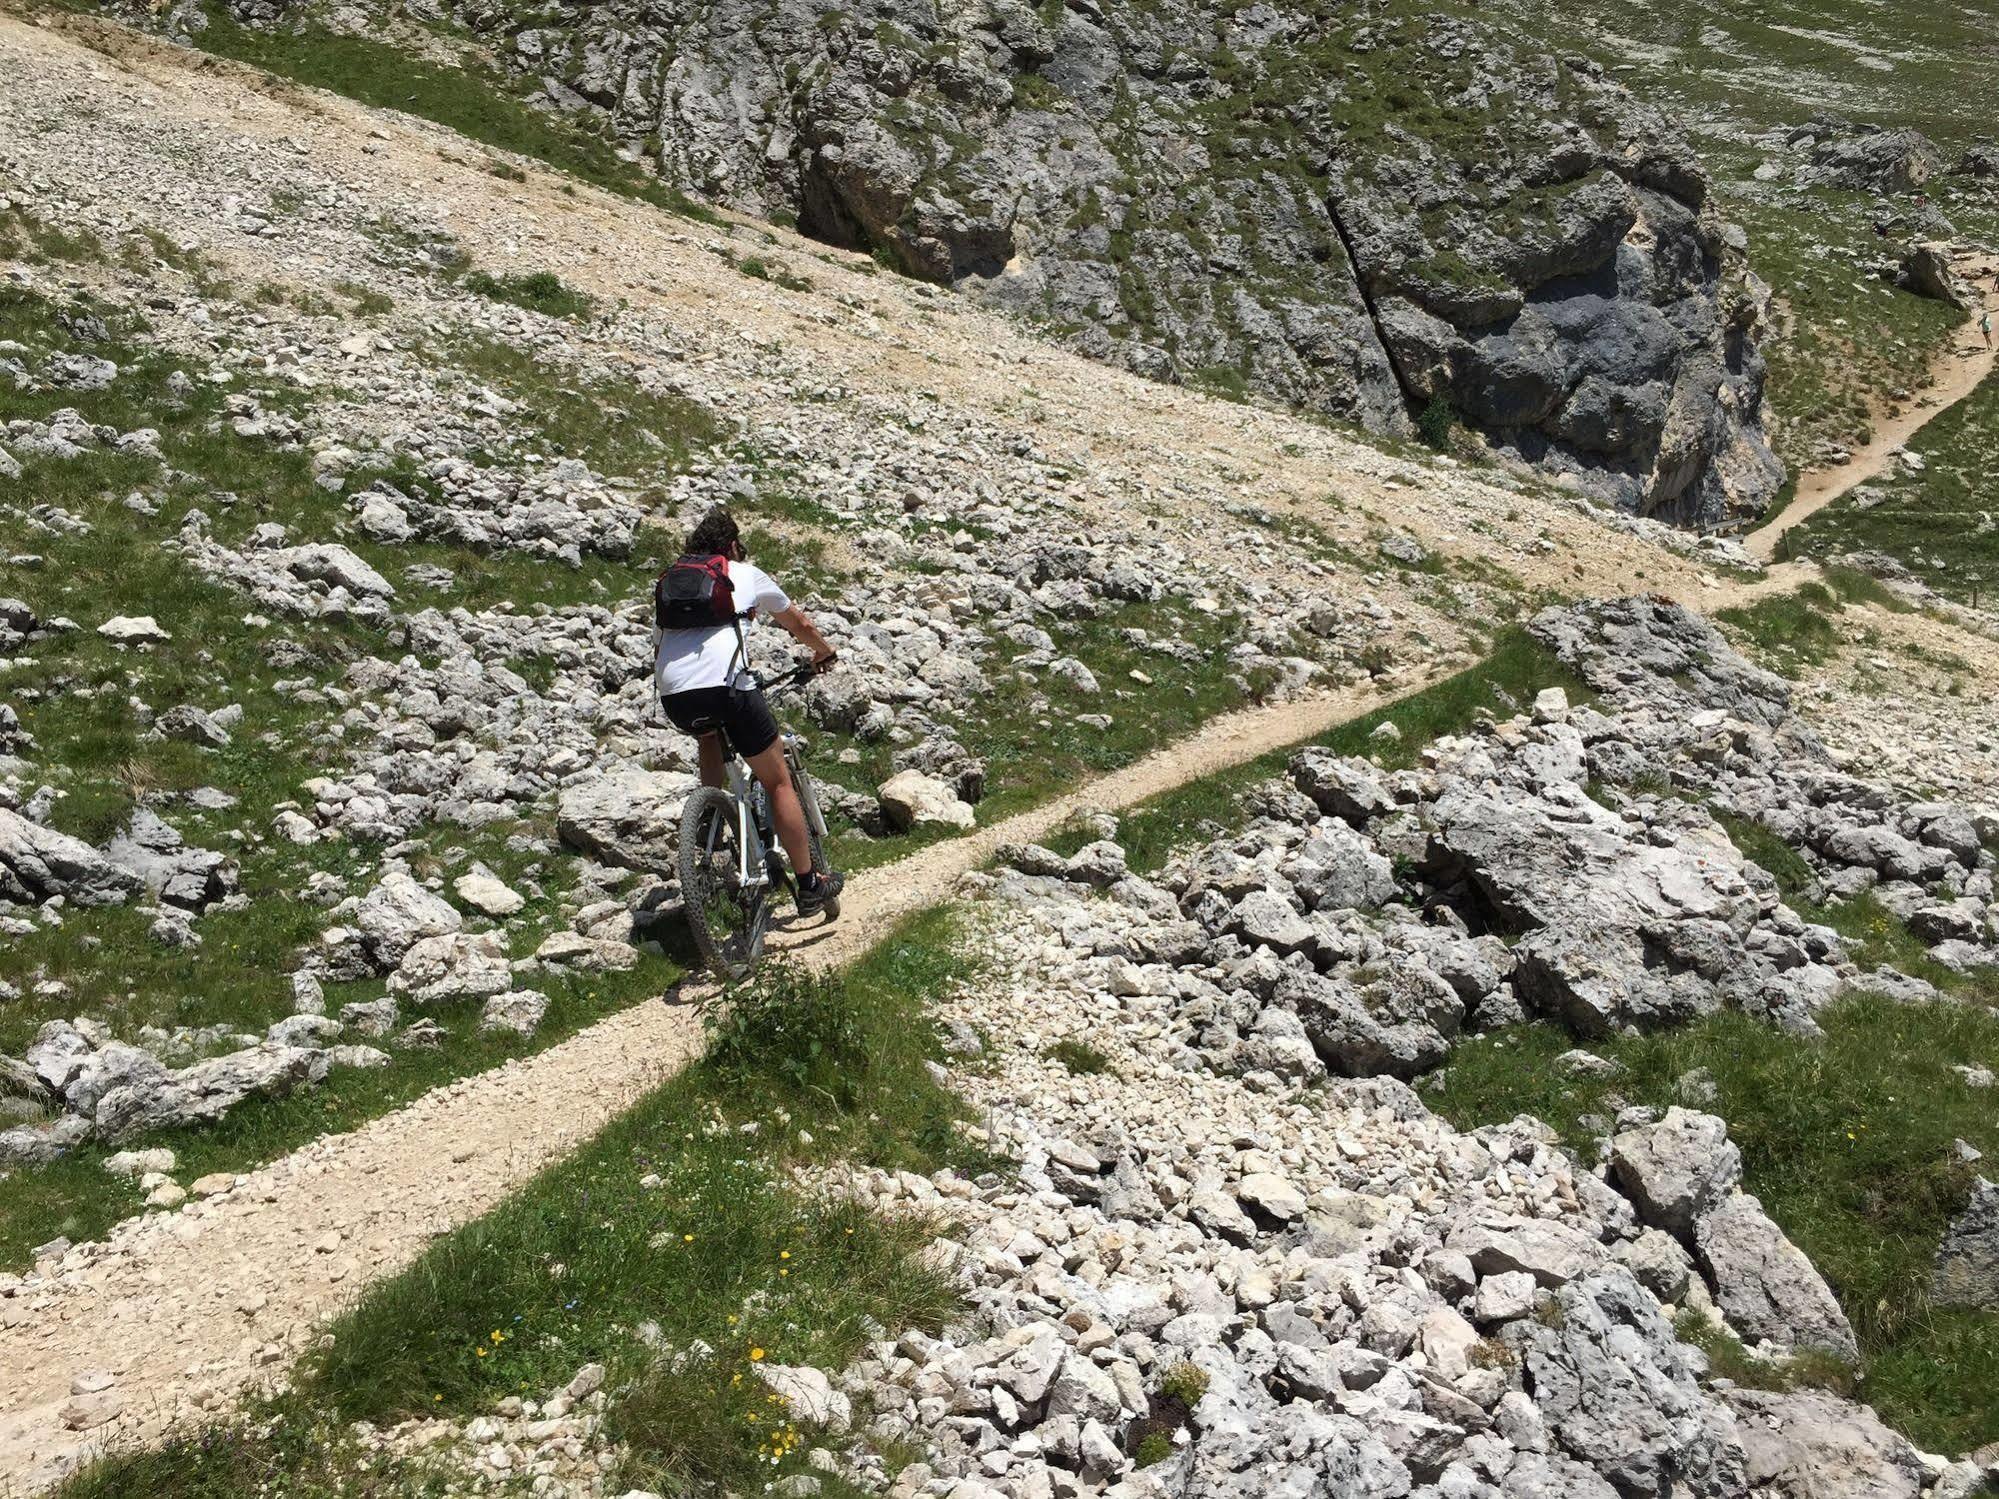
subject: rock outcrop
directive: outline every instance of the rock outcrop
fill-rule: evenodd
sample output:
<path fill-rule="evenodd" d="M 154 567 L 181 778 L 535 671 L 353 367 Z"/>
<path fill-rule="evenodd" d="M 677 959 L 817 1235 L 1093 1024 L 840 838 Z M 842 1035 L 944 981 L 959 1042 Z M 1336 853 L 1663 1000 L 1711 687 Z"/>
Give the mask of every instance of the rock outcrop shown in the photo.
<path fill-rule="evenodd" d="M 451 8 L 559 108 L 597 113 L 673 182 L 1037 319 L 1083 350 L 1150 375 L 1266 395 L 1383 431 L 1408 431 L 1412 411 L 1481 428 L 1496 446 L 1557 471 L 1626 509 L 1702 525 L 1756 512 L 1782 479 L 1762 431 L 1761 293 L 1731 247 L 1702 168 L 1685 141 L 1590 62 L 1505 38 L 1497 21 L 1261 5 L 1235 10 L 1182 0 L 1146 7 L 1040 6 L 1010 0 L 942 11 L 897 0 L 787 0 L 776 6 L 619 0 L 551 17 L 521 7 L 463 3 Z"/>

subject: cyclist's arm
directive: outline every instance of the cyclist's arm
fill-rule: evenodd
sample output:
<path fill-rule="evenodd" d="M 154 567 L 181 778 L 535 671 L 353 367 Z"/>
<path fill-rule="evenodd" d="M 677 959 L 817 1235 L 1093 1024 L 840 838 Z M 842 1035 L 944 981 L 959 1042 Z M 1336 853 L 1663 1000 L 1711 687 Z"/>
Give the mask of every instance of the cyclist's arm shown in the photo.
<path fill-rule="evenodd" d="M 800 608 L 794 605 L 772 613 L 769 617 L 812 652 L 812 660 L 815 665 L 833 659 L 835 651 Z"/>

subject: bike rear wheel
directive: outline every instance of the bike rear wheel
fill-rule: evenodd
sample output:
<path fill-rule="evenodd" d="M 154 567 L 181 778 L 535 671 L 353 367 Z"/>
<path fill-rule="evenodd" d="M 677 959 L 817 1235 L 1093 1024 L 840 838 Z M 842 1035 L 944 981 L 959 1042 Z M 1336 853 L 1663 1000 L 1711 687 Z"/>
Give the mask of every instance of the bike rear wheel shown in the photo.
<path fill-rule="evenodd" d="M 692 792 L 683 809 L 679 833 L 679 873 L 684 907 L 694 943 L 711 969 L 731 980 L 747 978 L 759 958 L 768 924 L 767 888 L 760 884 L 746 886 L 742 876 L 744 864 L 737 805 L 731 796 L 721 788 L 701 787 Z"/>

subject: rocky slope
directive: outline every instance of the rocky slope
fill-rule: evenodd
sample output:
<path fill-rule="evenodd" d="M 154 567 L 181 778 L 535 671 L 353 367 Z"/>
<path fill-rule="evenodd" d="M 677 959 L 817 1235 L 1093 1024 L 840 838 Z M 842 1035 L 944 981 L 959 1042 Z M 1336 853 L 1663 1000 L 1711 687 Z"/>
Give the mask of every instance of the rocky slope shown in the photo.
<path fill-rule="evenodd" d="M 1904 878 L 1921 864 L 1980 925 L 1931 949 L 1969 967 L 1993 960 L 1991 822 L 1833 774 L 1782 689 L 1686 612 L 1630 599 L 1542 615 L 1536 629 L 1600 694 L 1586 705 L 1549 690 L 1531 711 L 1436 744 L 1420 769 L 1384 774 L 1368 758 L 1302 751 L 1281 779 L 1250 792 L 1253 820 L 1146 873 L 1130 867 L 1115 818 L 1096 816 L 1075 854 L 1017 846 L 1000 872 L 967 877 L 979 974 L 939 999 L 955 1083 L 976 1107 L 975 1138 L 1013 1166 L 987 1175 L 834 1172 L 825 1184 L 882 1212 L 930 1215 L 967 1298 L 964 1314 L 942 1330 L 880 1337 L 847 1369 L 759 1365 L 811 1460 L 780 1483 L 805 1493 L 833 1471 L 894 1499 L 1213 1499 L 1274 1493 L 1344 1499 L 1616 1499 L 1667 1493 L 1710 1499 L 1957 1499 L 1986 1490 L 1999 1450 L 1960 1460 L 1921 1452 L 1862 1403 L 1811 1385 L 1810 1368 L 1859 1360 L 1857 1336 L 1833 1288 L 1744 1184 L 1744 1157 L 1723 1117 L 1700 1108 L 1628 1106 L 1600 1121 L 1597 1158 L 1577 1158 L 1536 1118 L 1476 1129 L 1453 1127 L 1401 1080 L 1446 1065 L 1459 1035 L 1546 1013 L 1588 1037 L 1605 1023 L 1678 1026 L 1725 1004 L 1802 1033 L 1842 990 L 1884 987 L 1912 1005 L 1942 1002 L 1928 987 L 1853 964 L 1831 932 L 1801 922 L 1702 807 L 1756 814 L 1835 890 L 1871 889 L 1898 907 L 1942 900 Z M 579 1495 L 597 1492 L 614 1445 L 558 1391 L 547 1405 L 360 1433 L 372 1449 L 434 1455 L 445 1471 Z M 1940 1286 L 1988 1287 L 1993 1189 L 1981 1186 L 1939 1258 Z M 1686 1332 L 1726 1327 L 1772 1387 L 1724 1375 Z M 1616 1014 L 1578 1007 L 1548 953 L 1583 950 Z M 656 1355 L 702 1378 L 715 1349 L 663 1347 Z M 1580 1049 L 1561 1064 L 1574 1073 L 1610 1064 Z"/>
<path fill-rule="evenodd" d="M 1535 627 L 1603 693 L 1588 707 L 1546 693 L 1534 712 L 1436 746 L 1423 769 L 1382 778 L 1366 759 L 1300 754 L 1251 827 L 1141 876 L 1111 836 L 1066 857 L 1026 848 L 987 886 L 990 975 L 947 1008 L 992 1137 L 1024 1164 L 1019 1185 L 874 1176 L 862 1189 L 883 1206 L 948 1213 L 976 1311 L 969 1327 L 879 1345 L 841 1380 L 877 1441 L 923 1432 L 928 1462 L 897 1479 L 895 1495 L 1797 1495 L 1961 1495 L 1981 1491 L 1993 1453 L 1957 1464 L 1919 1453 L 1865 1408 L 1819 1390 L 1760 1391 L 1717 1376 L 1675 1327 L 1714 1318 L 1767 1360 L 1813 1350 L 1853 1360 L 1855 1335 L 1830 1287 L 1742 1185 L 1742 1159 L 1723 1119 L 1696 1110 L 1631 1108 L 1603 1124 L 1600 1165 L 1579 1165 L 1533 1118 L 1463 1134 L 1392 1078 L 1444 1062 L 1457 1032 L 1541 1011 L 1589 1035 L 1602 1024 L 1675 1025 L 1725 1003 L 1810 1031 L 1812 1010 L 1846 987 L 1885 987 L 1921 1004 L 1937 996 L 1892 972 L 1857 973 L 1830 934 L 1797 921 L 1701 811 L 1697 798 L 1755 813 L 1840 889 L 1874 888 L 1897 906 L 1940 899 L 1881 869 L 1885 849 L 1934 867 L 1978 926 L 1932 950 L 1974 965 L 1993 961 L 1992 859 L 1964 812 L 1905 804 L 1831 773 L 1774 684 L 1683 612 L 1627 601 L 1542 617 Z M 1938 1265 L 1971 1285 L 1990 1251 L 1988 1197 L 1976 1195 Z M 1612 812 L 1580 788 L 1670 780 L 1680 794 L 1607 792 Z M 1599 983 L 1615 1014 L 1577 1000 Z M 1670 988 L 1685 1004 L 1646 1008 Z"/>
<path fill-rule="evenodd" d="M 1653 566 L 1695 588 L 1702 570 L 1545 498 L 1370 451 L 1299 421 L 1192 397 L 1058 354 L 920 286 L 774 247 L 755 229 L 703 228 L 639 205 L 499 176 L 457 138 L 320 102 L 306 115 L 218 76 L 191 90 L 184 53 L 108 30 L 93 40 L 133 50 L 129 72 L 34 28 L 8 29 L 20 83 L 0 121 L 0 502 L 10 562 L 0 625 L 0 924 L 13 948 L 0 979 L 0 1160 L 33 1165 L 203 1127 L 249 1100 L 282 1106 L 300 1144 L 325 1123 L 304 1100 L 329 1082 L 376 1113 L 424 1085 L 526 1050 L 673 979 L 671 846 L 689 751 L 652 713 L 641 593 L 653 556 L 704 506 L 729 499 L 757 528 L 755 541 L 840 640 L 845 668 L 800 704 L 841 829 L 841 856 L 877 860 L 916 824 L 964 825 L 984 795 L 1023 806 L 1241 701 L 1432 669 L 1483 625 L 1519 611 L 1523 577 Z M 90 1216 L 179 1200 L 200 1166 L 169 1181 L 157 1166 L 69 1190 Z M 555 312 L 521 305 L 526 267 L 562 264 Z M 39 1232 L 11 1223 L 13 1256 L 56 1241 L 61 1212 Z M 1222 566 L 1250 556 L 1258 577 L 1224 589 Z M 777 262 L 786 286 L 746 271 L 753 253 Z"/>
<path fill-rule="evenodd" d="M 1032 317 L 1085 351 L 1152 375 L 1262 393 L 1383 432 L 1408 432 L 1413 411 L 1438 428 L 1452 418 L 1626 509 L 1700 526 L 1756 514 L 1782 478 L 1764 438 L 1758 294 L 1696 158 L 1667 122 L 1590 63 L 1511 41 L 1481 14 L 1264 4 L 1229 10 L 1187 0 L 1114 8 L 1001 0 L 959 10 L 904 3 L 626 3 L 572 11 L 467 2 L 447 9 L 499 59 L 561 108 L 596 114 L 675 183 Z M 291 15 L 254 0 L 234 8 L 256 24 L 294 25 Z M 364 25 L 351 6 L 333 14 L 338 26 Z"/>

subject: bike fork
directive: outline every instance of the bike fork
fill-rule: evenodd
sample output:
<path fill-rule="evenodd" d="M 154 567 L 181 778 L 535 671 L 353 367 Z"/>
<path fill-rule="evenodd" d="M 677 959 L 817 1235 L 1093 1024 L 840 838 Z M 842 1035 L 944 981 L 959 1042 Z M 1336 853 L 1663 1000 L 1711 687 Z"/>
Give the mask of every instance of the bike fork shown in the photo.
<path fill-rule="evenodd" d="M 816 793 L 812 792 L 806 779 L 794 739 L 787 735 L 784 740 L 784 751 L 793 786 L 797 792 L 810 828 L 823 844 L 830 837 Z"/>

